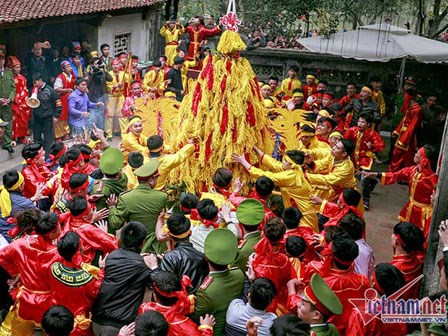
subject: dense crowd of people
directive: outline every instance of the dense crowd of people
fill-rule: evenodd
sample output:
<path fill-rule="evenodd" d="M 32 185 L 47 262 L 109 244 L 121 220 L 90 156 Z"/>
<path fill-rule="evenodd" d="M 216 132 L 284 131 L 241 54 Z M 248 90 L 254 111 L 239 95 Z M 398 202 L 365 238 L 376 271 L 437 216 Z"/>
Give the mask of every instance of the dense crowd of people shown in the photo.
<path fill-rule="evenodd" d="M 208 69 L 215 56 L 203 41 L 221 32 L 220 26 L 207 27 L 198 16 L 185 28 L 177 21 L 167 21 L 159 32 L 166 42 L 165 51 L 144 76 L 137 70 L 138 58 L 129 54 L 110 55 L 110 45 L 102 44 L 99 52 L 89 52 L 76 41 L 71 54 L 60 58 L 49 42 L 36 43 L 27 62 L 27 77 L 21 75 L 21 61 L 0 49 L 0 132 L 5 150 L 14 153 L 13 141 L 22 141 L 30 134 L 28 126 L 31 116 L 34 141 L 22 147 L 23 169 L 5 172 L 0 193 L 0 316 L 2 320 L 0 335 L 33 335 L 37 327 L 50 336 L 79 335 L 115 336 L 172 335 L 407 335 L 420 327 L 414 324 L 383 322 L 380 318 L 364 324 L 362 312 L 351 303 L 351 299 L 364 299 L 366 291 L 373 288 L 377 298 L 388 297 L 408 284 L 402 299 L 418 299 L 436 186 L 438 152 L 443 130 L 439 123 L 447 116 L 437 104 L 437 96 L 432 95 L 420 106 L 415 78 L 407 77 L 401 94 L 401 118 L 392 133 L 388 171 L 375 171 L 376 154 L 386 149 L 380 131 L 386 111 L 380 78 L 373 76 L 368 84 L 348 83 L 346 95 L 338 98 L 330 91 L 328 83 L 309 73 L 302 84 L 298 66 L 292 65 L 282 82 L 274 76 L 254 87 L 253 98 L 265 107 L 267 120 L 279 118 L 279 108 L 301 117 L 295 133 L 298 146 L 289 149 L 279 133 L 272 132 L 273 148 L 248 147 L 246 153 L 233 153 L 227 167 L 216 167 L 211 181 L 200 181 L 203 190 L 182 192 L 169 210 L 171 184 L 177 183 L 175 169 L 188 170 L 187 160 L 194 159 L 203 143 L 194 137 L 179 147 L 169 146 L 160 134 L 144 135 L 145 124 L 135 108 L 139 100 L 173 99 L 181 102 L 191 98 L 192 78 L 187 71 Z M 409 185 L 409 200 L 403 207 L 391 234 L 392 261 L 375 265 L 375 254 L 368 242 L 364 212 L 371 208 L 371 194 L 378 184 L 387 185 L 401 183 Z M 447 290 L 448 262 L 448 225 L 443 221 L 438 232 L 445 248 L 441 266 L 441 290 Z M 442 324 L 420 325 L 425 336 L 447 328 Z M 245 185 L 235 173 L 241 166 L 252 183 Z M 179 38 L 184 34 L 191 36 L 188 49 L 179 48 Z M 122 135 L 119 149 L 110 146 L 113 133 Z M 442 291 L 430 299 L 442 297 Z"/>

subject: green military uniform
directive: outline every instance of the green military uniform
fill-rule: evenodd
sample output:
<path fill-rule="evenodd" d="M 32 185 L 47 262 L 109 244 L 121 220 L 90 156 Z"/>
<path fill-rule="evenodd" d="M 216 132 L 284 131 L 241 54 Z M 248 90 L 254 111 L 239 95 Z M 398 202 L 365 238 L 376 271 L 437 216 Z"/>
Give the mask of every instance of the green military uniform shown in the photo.
<path fill-rule="evenodd" d="M 262 223 L 264 216 L 264 207 L 258 200 L 252 199 L 245 199 L 237 208 L 236 215 L 239 222 L 240 223 L 246 226 L 257 226 Z M 244 273 L 247 269 L 246 263 L 249 257 L 254 251 L 254 246 L 261 240 L 261 231 L 257 230 L 257 231 L 248 233 L 244 236 L 243 240 L 241 240 L 238 246 L 238 253 L 233 266 L 240 268 Z"/>
<path fill-rule="evenodd" d="M 146 182 L 138 185 L 134 190 L 128 191 L 123 193 L 119 196 L 117 206 L 113 206 L 109 207 L 109 224 L 112 229 L 117 230 L 121 228 L 126 223 L 132 221 L 137 221 L 143 223 L 148 230 L 148 234 L 142 252 L 153 251 L 157 253 L 163 253 L 166 249 L 166 243 L 157 241 L 155 233 L 155 229 L 158 217 L 162 210 L 165 208 L 167 200 L 167 194 L 151 188 Z M 158 160 L 153 159 L 136 170 L 135 174 L 140 177 L 150 177 L 157 172 Z"/>
<path fill-rule="evenodd" d="M 313 336 L 340 336 L 340 334 L 338 330 L 335 326 L 335 325 L 328 323 L 324 323 L 322 324 L 317 324 L 315 325 L 311 324 L 311 331 L 310 335 Z"/>
<path fill-rule="evenodd" d="M 213 329 L 213 335 L 218 336 L 225 335 L 225 325 L 227 309 L 232 300 L 240 297 L 243 291 L 244 283 L 244 273 L 239 269 L 235 268 L 217 272 L 210 272 L 200 287 L 196 294 L 195 310 L 193 316 L 194 319 L 199 320 L 199 317 L 208 314 L 213 314 L 216 320 L 216 323 Z M 212 262 L 219 265 L 228 265 L 234 260 L 237 252 L 237 240 L 234 234 L 230 231 L 226 229 L 215 229 L 209 233 L 204 244 L 205 256 Z"/>
<path fill-rule="evenodd" d="M 16 92 L 15 85 L 14 76 L 11 70 L 4 68 L 0 72 L 0 98 L 11 100 L 6 106 L 0 106 L 0 118 L 8 123 L 5 127 L 5 131 L 2 142 L 3 148 L 9 147 L 11 146 L 12 128 L 12 103 L 14 100 Z M 3 49 L 0 49 L 0 58 L 5 58 L 5 53 Z"/>

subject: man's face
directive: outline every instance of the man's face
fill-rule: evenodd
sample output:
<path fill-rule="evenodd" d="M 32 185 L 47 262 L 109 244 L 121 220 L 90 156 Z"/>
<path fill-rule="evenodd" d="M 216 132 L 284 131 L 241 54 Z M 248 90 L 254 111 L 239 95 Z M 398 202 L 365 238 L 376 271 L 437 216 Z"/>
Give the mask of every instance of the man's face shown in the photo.
<path fill-rule="evenodd" d="M 261 90 L 261 91 L 263 98 L 267 98 L 270 97 L 271 93 L 271 90 L 269 86 L 269 88 L 267 87 L 263 87 Z"/>
<path fill-rule="evenodd" d="M 138 63 L 138 59 L 133 59 L 132 62 L 132 67 L 133 69 L 137 69 Z"/>
<path fill-rule="evenodd" d="M 297 104 L 301 104 L 302 103 L 304 98 L 300 96 L 295 96 L 297 97 L 293 97 L 293 103 L 297 105 Z"/>
<path fill-rule="evenodd" d="M 306 81 L 307 85 L 312 86 L 315 84 L 315 79 L 313 78 L 306 78 Z"/>
<path fill-rule="evenodd" d="M 34 86 L 39 87 L 37 88 L 41 88 L 44 84 L 43 80 L 39 79 L 40 80 L 36 80 L 33 82 Z"/>
<path fill-rule="evenodd" d="M 288 77 L 292 79 L 296 77 L 297 73 L 297 72 L 291 69 L 288 71 Z"/>
<path fill-rule="evenodd" d="M 347 156 L 347 152 L 346 154 L 342 141 L 338 141 L 333 147 L 332 146 L 331 153 L 335 159 L 336 160 L 340 160 L 346 157 Z"/>
<path fill-rule="evenodd" d="M 35 57 L 39 57 L 42 56 L 42 49 L 40 48 L 34 48 L 33 51 L 33 53 Z"/>
<path fill-rule="evenodd" d="M 363 100 L 367 100 L 370 96 L 370 92 L 369 92 L 366 90 L 361 90 L 360 94 L 360 98 Z"/>
<path fill-rule="evenodd" d="M 426 102 L 428 107 L 432 107 L 436 105 L 437 103 L 437 97 L 433 96 L 429 96 L 427 100 L 427 102 Z"/>
<path fill-rule="evenodd" d="M 317 126 L 317 134 L 321 135 L 325 135 L 329 133 L 330 133 L 331 130 L 326 122 L 320 122 Z"/>
<path fill-rule="evenodd" d="M 138 83 L 137 83 L 132 86 L 131 90 L 134 96 L 139 97 L 142 93 L 142 89 L 140 84 Z"/>
<path fill-rule="evenodd" d="M 81 65 L 81 61 L 80 57 L 76 57 L 72 58 L 73 62 L 74 65 L 78 67 Z"/>
<path fill-rule="evenodd" d="M 291 163 L 285 160 L 283 160 L 282 163 L 282 167 L 284 170 L 288 170 L 292 169 L 292 167 Z"/>
<path fill-rule="evenodd" d="M 351 96 L 350 97 L 354 95 L 356 91 L 356 87 L 355 86 L 350 84 L 350 85 L 347 86 L 346 91 L 347 95 Z"/>
<path fill-rule="evenodd" d="M 313 310 L 310 302 L 302 299 L 297 306 L 297 316 L 301 319 L 306 323 L 312 323 L 314 320 L 316 316 L 316 310 Z"/>
<path fill-rule="evenodd" d="M 312 137 L 308 135 L 304 136 L 301 136 L 301 141 L 305 147 L 308 147 L 311 143 L 311 139 Z"/>
<path fill-rule="evenodd" d="M 66 65 L 63 69 L 63 70 L 66 74 L 70 74 L 72 72 L 72 68 L 70 64 Z"/>
<path fill-rule="evenodd" d="M 104 47 L 101 51 L 103 56 L 105 57 L 105 58 L 109 56 L 110 52 L 110 47 Z"/>
<path fill-rule="evenodd" d="M 79 54 L 81 53 L 81 46 L 76 46 L 75 48 L 74 46 L 74 50 L 73 48 L 74 53 Z"/>
<path fill-rule="evenodd" d="M 213 17 L 209 17 L 205 19 L 205 24 L 208 25 L 213 25 L 214 23 L 214 19 Z"/>
<path fill-rule="evenodd" d="M 330 99 L 326 97 L 324 98 L 322 98 L 321 105 L 322 103 L 322 107 L 328 107 L 331 103 L 331 99 Z"/>
<path fill-rule="evenodd" d="M 317 89 L 319 91 L 326 91 L 327 87 L 327 85 L 326 84 L 321 82 L 321 83 L 318 84 Z"/>
<path fill-rule="evenodd" d="M 381 82 L 377 81 L 373 81 L 371 82 L 371 86 L 372 86 L 374 90 L 380 90 L 381 88 Z"/>
<path fill-rule="evenodd" d="M 161 68 L 162 67 L 154 67 L 153 69 L 156 74 L 160 72 Z"/>
<path fill-rule="evenodd" d="M 34 160 L 37 165 L 39 166 L 44 164 L 45 162 L 45 152 L 43 148 L 41 148 L 38 153 Z"/>
<path fill-rule="evenodd" d="M 84 81 L 82 82 L 77 86 L 78 90 L 82 92 L 83 93 L 87 93 L 88 90 L 87 83 L 88 82 Z"/>
<path fill-rule="evenodd" d="M 273 92 L 277 89 L 278 85 L 278 82 L 275 80 L 271 80 L 273 79 L 269 80 L 269 83 L 268 83 L 271 88 L 272 92 Z"/>
<path fill-rule="evenodd" d="M 12 69 L 13 73 L 16 75 L 20 74 L 21 69 L 21 65 L 19 64 L 17 65 L 15 65 Z"/>
<path fill-rule="evenodd" d="M 357 123 L 357 127 L 358 126 L 360 131 L 362 132 L 366 130 L 368 126 L 368 125 L 367 121 L 363 118 L 359 118 Z"/>
<path fill-rule="evenodd" d="M 53 52 L 53 58 L 56 59 L 59 57 L 59 50 L 58 49 L 54 49 Z"/>
<path fill-rule="evenodd" d="M 330 147 L 332 147 L 341 140 L 342 137 L 339 135 L 333 135 L 333 136 L 329 138 L 329 143 Z"/>
<path fill-rule="evenodd" d="M 422 159 L 420 154 L 419 151 L 416 151 L 416 152 L 414 156 L 414 162 L 416 165 L 420 164 Z"/>
<path fill-rule="evenodd" d="M 114 72 L 118 72 L 119 71 L 121 66 L 119 62 L 116 62 L 112 63 L 112 68 Z"/>

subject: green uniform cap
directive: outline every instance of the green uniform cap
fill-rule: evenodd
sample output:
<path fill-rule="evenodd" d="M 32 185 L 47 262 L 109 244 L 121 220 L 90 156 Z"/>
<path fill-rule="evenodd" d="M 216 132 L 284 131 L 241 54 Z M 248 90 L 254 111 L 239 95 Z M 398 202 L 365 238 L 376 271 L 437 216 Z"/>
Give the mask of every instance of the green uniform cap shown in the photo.
<path fill-rule="evenodd" d="M 159 165 L 159 160 L 157 159 L 150 159 L 149 161 L 134 171 L 134 174 L 138 177 L 149 177 L 153 175 L 153 174 L 157 172 Z"/>
<path fill-rule="evenodd" d="M 212 262 L 219 265 L 227 265 L 234 261 L 237 253 L 238 247 L 238 242 L 236 237 L 230 230 L 222 228 L 217 228 L 210 232 L 207 236 L 205 240 L 204 246 L 205 256 Z"/>
<path fill-rule="evenodd" d="M 101 170 L 104 174 L 109 174 L 111 175 L 116 174 L 122 169 L 124 161 L 124 158 L 122 152 L 117 148 L 109 148 L 104 151 L 104 152 L 101 157 L 99 166 Z"/>
<path fill-rule="evenodd" d="M 242 224 L 250 226 L 254 226 L 258 225 L 263 221 L 264 217 L 264 208 L 261 202 L 255 199 L 249 199 L 251 198 L 243 200 L 237 208 L 236 214 L 238 221 Z"/>
<path fill-rule="evenodd" d="M 332 314 L 336 315 L 340 315 L 343 311 L 343 307 L 341 302 L 337 295 L 331 290 L 319 274 L 315 273 L 312 277 L 309 285 L 305 289 L 302 298 L 311 303 L 322 313 L 328 316 Z"/>

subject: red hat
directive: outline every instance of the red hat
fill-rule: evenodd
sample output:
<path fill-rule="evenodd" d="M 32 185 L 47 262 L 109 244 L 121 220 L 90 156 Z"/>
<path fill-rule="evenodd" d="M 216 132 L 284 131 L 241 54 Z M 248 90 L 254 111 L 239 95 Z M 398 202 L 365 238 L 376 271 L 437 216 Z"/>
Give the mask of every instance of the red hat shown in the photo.
<path fill-rule="evenodd" d="M 322 99 L 332 100 L 333 98 L 333 96 L 332 95 L 328 93 L 324 93 L 322 97 Z"/>
<path fill-rule="evenodd" d="M 20 60 L 17 57 L 13 56 L 9 56 L 8 59 L 8 67 L 11 68 L 21 64 Z"/>
<path fill-rule="evenodd" d="M 118 58 L 120 60 L 126 58 L 127 58 L 127 57 L 126 53 L 123 53 L 119 55 Z"/>
<path fill-rule="evenodd" d="M 111 65 L 121 64 L 119 60 L 120 59 L 113 59 L 111 63 Z"/>

